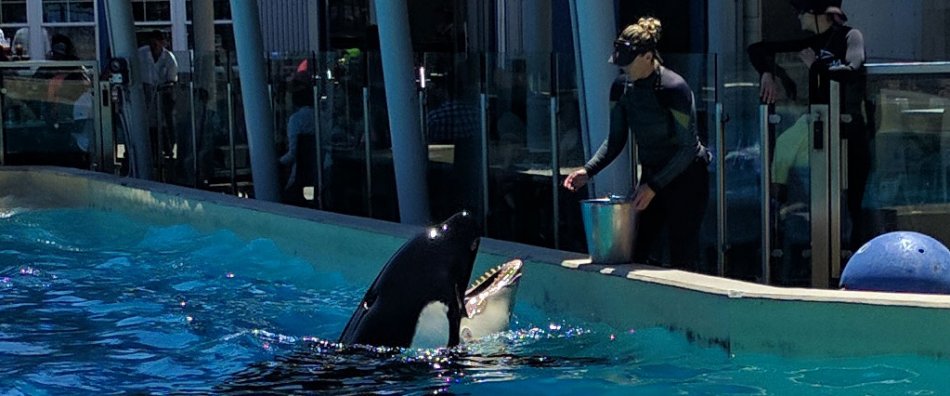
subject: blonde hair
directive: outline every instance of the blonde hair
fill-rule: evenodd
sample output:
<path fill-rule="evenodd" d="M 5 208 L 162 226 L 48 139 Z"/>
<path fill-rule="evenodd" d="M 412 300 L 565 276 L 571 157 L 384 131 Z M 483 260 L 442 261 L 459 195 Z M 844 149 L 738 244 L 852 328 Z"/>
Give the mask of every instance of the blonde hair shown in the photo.
<path fill-rule="evenodd" d="M 660 20 L 652 17 L 642 17 L 634 24 L 629 25 L 624 29 L 620 35 L 621 39 L 628 41 L 637 46 L 649 46 L 655 48 L 659 41 L 661 33 L 662 27 Z"/>

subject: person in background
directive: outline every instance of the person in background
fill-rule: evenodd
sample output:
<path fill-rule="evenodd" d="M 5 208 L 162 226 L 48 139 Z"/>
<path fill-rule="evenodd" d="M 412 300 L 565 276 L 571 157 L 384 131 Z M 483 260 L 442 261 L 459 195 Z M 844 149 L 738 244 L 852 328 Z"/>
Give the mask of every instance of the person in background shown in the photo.
<path fill-rule="evenodd" d="M 30 41 L 30 28 L 24 27 L 17 30 L 14 35 L 13 41 L 11 45 L 14 60 L 31 60 Z M 43 42 L 40 54 L 47 55 L 51 53 L 51 46 L 49 33 L 46 28 L 42 28 Z"/>
<path fill-rule="evenodd" d="M 173 53 L 167 49 L 167 41 L 163 33 L 157 29 L 148 34 L 148 43 L 139 48 L 138 53 L 142 72 L 141 75 L 144 87 L 148 112 L 153 151 L 162 153 L 165 158 L 173 158 L 176 140 L 174 128 L 174 110 L 175 106 L 174 89 L 178 79 L 178 63 Z"/>
<path fill-rule="evenodd" d="M 866 96 L 865 47 L 863 36 L 859 30 L 846 25 L 847 16 L 841 8 L 842 0 L 792 0 L 803 30 L 811 32 L 811 36 L 798 40 L 775 42 L 758 42 L 747 48 L 751 63 L 760 74 L 760 95 L 763 103 L 774 103 L 778 96 L 778 82 L 782 83 L 792 99 L 798 89 L 782 67 L 775 63 L 776 53 L 798 52 L 799 57 L 809 70 L 809 104 L 828 104 L 830 95 L 829 80 L 841 83 L 841 139 L 847 139 L 847 207 L 851 223 L 850 245 L 854 251 L 864 243 L 861 206 L 870 169 L 870 133 L 864 117 Z M 785 195 L 779 190 L 777 196 Z"/>
<path fill-rule="evenodd" d="M 49 60 L 66 61 L 72 61 L 79 60 L 79 58 L 76 54 L 75 46 L 69 37 L 58 33 L 53 35 L 51 42 L 51 50 L 47 57 Z"/>
<path fill-rule="evenodd" d="M 69 68 L 52 67 L 38 70 L 38 77 L 48 79 L 47 95 L 44 107 L 44 118 L 55 130 L 72 120 L 72 111 L 73 103 L 81 93 L 77 81 L 82 80 L 83 74 L 80 70 Z M 74 61 L 79 59 L 75 53 L 75 48 L 70 38 L 61 34 L 53 34 L 51 50 L 47 58 L 54 61 Z"/>
<path fill-rule="evenodd" d="M 284 202 L 294 204 L 306 204 L 303 194 L 303 187 L 311 185 L 315 179 L 316 155 L 315 138 L 317 134 L 313 93 L 308 83 L 301 81 L 292 81 L 290 86 L 291 100 L 294 110 L 287 121 L 287 133 L 288 151 L 279 158 L 280 165 L 289 169 L 289 175 L 284 187 Z M 325 172 L 332 163 L 329 147 L 329 142 L 324 140 L 321 143 L 322 165 Z M 329 174 L 324 172 L 324 188 Z M 321 199 L 322 195 L 315 192 L 315 199 Z M 312 169 L 297 169 L 301 166 L 309 167 Z M 303 139 L 304 136 L 314 137 L 312 139 Z M 300 143 L 305 140 L 306 144 Z"/>
<path fill-rule="evenodd" d="M 698 137 L 693 93 L 683 78 L 673 71 L 663 66 L 657 50 L 661 29 L 661 22 L 654 18 L 641 18 L 637 23 L 627 26 L 614 43 L 614 52 L 610 61 L 621 68 L 623 75 L 614 85 L 611 95 L 613 103 L 610 113 L 610 131 L 606 140 L 583 168 L 573 172 L 564 180 L 563 187 L 575 192 L 618 156 L 627 142 L 629 130 L 633 130 L 643 177 L 636 188 L 633 204 L 639 212 L 639 221 L 634 253 L 634 262 L 658 264 L 658 258 L 649 256 L 664 227 L 668 232 L 669 264 L 678 268 L 697 269 L 699 262 L 699 233 L 709 194 L 708 165 L 710 156 Z"/>
<path fill-rule="evenodd" d="M 11 43 L 9 39 L 7 39 L 1 28 L 0 30 L 0 61 L 9 61 L 11 53 L 10 52 L 10 47 Z"/>

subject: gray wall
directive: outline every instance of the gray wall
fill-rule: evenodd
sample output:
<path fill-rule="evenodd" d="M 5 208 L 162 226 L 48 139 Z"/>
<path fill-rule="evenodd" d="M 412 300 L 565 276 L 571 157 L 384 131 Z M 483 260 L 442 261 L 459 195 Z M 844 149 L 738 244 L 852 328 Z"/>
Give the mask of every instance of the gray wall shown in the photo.
<path fill-rule="evenodd" d="M 860 29 L 864 33 L 868 55 L 870 61 L 929 61 L 950 59 L 950 46 L 947 38 L 949 33 L 947 23 L 950 18 L 950 2 L 943 0 L 845 0 L 843 6 L 849 17 L 849 24 Z"/>
<path fill-rule="evenodd" d="M 317 6 L 318 2 L 314 0 L 258 0 L 265 51 L 269 53 L 277 52 L 288 53 L 303 53 L 310 50 L 310 35 L 308 27 L 308 16 L 312 9 Z"/>

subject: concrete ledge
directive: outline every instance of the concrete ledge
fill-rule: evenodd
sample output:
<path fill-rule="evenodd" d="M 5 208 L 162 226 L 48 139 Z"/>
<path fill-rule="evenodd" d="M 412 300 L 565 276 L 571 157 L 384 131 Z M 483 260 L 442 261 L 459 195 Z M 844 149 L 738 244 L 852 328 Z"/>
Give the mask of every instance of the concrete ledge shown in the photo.
<path fill-rule="evenodd" d="M 484 238 L 475 271 L 518 257 L 526 262 L 525 276 L 518 293 L 519 302 L 535 306 L 555 317 L 574 317 L 607 323 L 620 331 L 648 327 L 663 327 L 685 332 L 693 339 L 720 346 L 734 353 L 766 353 L 801 356 L 854 356 L 888 354 L 912 354 L 944 358 L 950 357 L 950 344 L 945 339 L 950 327 L 950 296 L 785 288 L 780 288 L 680 271 L 632 264 L 608 266 L 591 264 L 585 255 Z M 423 228 L 264 202 L 169 185 L 69 169 L 34 167 L 0 167 L 0 196 L 5 196 L 4 205 L 23 202 L 44 207 L 87 207 L 123 213 L 159 224 L 188 223 L 201 230 L 228 229 L 247 239 L 269 238 L 287 252 L 319 266 L 327 266 L 356 282 L 369 282 L 395 250 Z M 362 266 L 334 264 L 338 262 L 366 264 Z"/>

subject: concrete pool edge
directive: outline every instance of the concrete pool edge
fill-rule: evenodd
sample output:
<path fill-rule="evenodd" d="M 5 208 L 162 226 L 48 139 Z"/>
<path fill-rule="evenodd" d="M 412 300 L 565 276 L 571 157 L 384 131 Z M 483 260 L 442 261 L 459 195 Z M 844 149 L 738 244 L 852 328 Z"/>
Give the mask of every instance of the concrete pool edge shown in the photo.
<path fill-rule="evenodd" d="M 733 353 L 769 353 L 812 356 L 859 356 L 873 354 L 911 354 L 950 358 L 950 345 L 943 340 L 950 327 L 950 296 L 782 288 L 642 265 L 607 266 L 590 264 L 585 255 L 484 238 L 479 260 L 492 265 L 516 256 L 527 261 L 526 277 L 519 291 L 519 299 L 550 312 L 604 322 L 620 330 L 659 326 L 683 331 L 691 337 L 723 346 Z M 0 187 L 9 195 L 38 195 L 55 203 L 124 211 L 173 222 L 195 222 L 209 228 L 220 227 L 243 231 L 246 237 L 271 237 L 281 232 L 282 247 L 305 257 L 316 242 L 298 236 L 316 235 L 323 248 L 340 249 L 339 254 L 366 255 L 380 264 L 407 238 L 419 231 L 420 227 L 299 208 L 153 182 L 70 169 L 42 167 L 0 167 Z M 356 243 L 355 239 L 373 237 L 375 243 Z"/>

